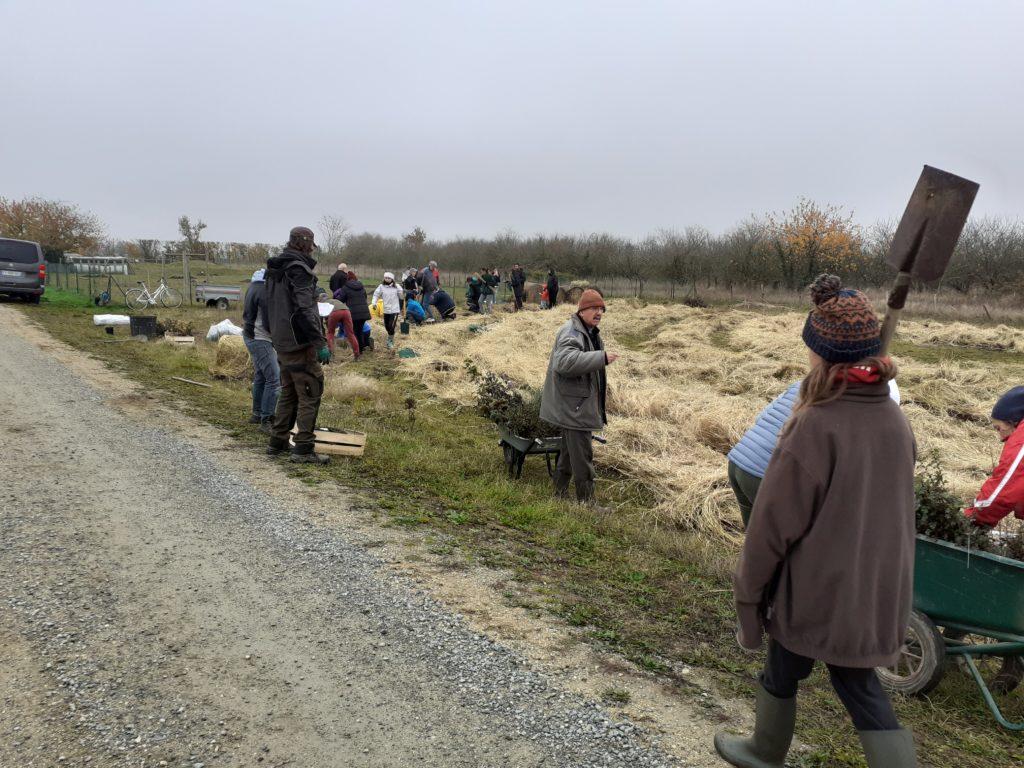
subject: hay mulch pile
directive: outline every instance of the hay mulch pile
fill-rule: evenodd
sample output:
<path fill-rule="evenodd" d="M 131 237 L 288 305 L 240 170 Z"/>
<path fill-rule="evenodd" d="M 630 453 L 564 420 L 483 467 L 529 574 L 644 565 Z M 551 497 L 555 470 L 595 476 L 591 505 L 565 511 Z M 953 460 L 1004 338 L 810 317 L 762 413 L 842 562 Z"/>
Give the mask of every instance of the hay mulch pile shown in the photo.
<path fill-rule="evenodd" d="M 609 370 L 609 405 L 608 446 L 596 447 L 596 460 L 633 483 L 640 482 L 658 498 L 655 511 L 678 524 L 711 535 L 728 536 L 739 529 L 738 513 L 726 477 L 726 454 L 768 402 L 805 374 L 807 354 L 800 337 L 804 313 L 766 314 L 748 309 L 709 309 L 641 304 L 614 299 L 601 326 L 607 348 L 623 355 Z M 988 424 L 987 415 L 1000 393 L 1024 381 L 1024 358 L 1008 353 L 1005 363 L 965 362 L 921 363 L 909 357 L 897 358 L 904 411 L 913 425 L 921 454 L 937 449 L 951 490 L 965 501 L 973 497 L 1002 448 Z M 476 315 L 417 329 L 412 337 L 401 337 L 401 345 L 413 348 L 420 355 L 401 364 L 439 396 L 472 408 L 477 390 L 470 365 L 482 373 L 490 371 L 534 387 L 541 387 L 556 329 L 572 314 L 573 306 L 559 306 L 550 311 L 500 312 L 487 320 Z M 1004 326 L 979 328 L 966 323 L 907 322 L 901 325 L 898 338 L 915 344 L 984 349 L 1024 350 L 1024 332 Z M 489 323 L 487 333 L 470 333 L 468 324 Z"/>
<path fill-rule="evenodd" d="M 209 365 L 209 371 L 214 377 L 235 380 L 251 378 L 253 371 L 251 359 L 247 349 L 241 336 L 226 335 L 219 338 L 215 347 L 215 358 Z"/>

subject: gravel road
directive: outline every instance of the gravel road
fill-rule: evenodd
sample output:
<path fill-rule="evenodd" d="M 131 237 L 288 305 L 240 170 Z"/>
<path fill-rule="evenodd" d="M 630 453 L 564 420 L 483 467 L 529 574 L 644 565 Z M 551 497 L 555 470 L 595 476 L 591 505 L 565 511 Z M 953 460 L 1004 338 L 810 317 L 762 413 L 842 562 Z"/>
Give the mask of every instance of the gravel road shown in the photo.
<path fill-rule="evenodd" d="M 158 426 L 140 426 L 56 357 L 19 334 L 3 333 L 0 337 L 0 611 L 0 766 L 109 766 L 207 768 L 226 766 L 680 766 L 659 749 L 645 730 L 606 712 L 600 705 L 567 691 L 518 653 L 477 632 L 426 594 L 418 584 L 384 567 L 374 554 L 339 531 L 311 522 L 298 504 L 266 495 L 214 453 Z M 271 460 L 253 455 L 251 472 Z"/>

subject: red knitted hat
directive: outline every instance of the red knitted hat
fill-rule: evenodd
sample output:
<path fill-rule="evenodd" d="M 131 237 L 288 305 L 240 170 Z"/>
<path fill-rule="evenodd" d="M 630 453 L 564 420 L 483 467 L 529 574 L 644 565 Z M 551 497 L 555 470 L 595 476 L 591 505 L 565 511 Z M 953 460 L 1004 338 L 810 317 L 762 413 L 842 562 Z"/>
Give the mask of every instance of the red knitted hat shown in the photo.
<path fill-rule="evenodd" d="M 578 306 L 578 311 L 596 307 L 606 309 L 606 305 L 599 291 L 591 288 L 583 290 Z"/>

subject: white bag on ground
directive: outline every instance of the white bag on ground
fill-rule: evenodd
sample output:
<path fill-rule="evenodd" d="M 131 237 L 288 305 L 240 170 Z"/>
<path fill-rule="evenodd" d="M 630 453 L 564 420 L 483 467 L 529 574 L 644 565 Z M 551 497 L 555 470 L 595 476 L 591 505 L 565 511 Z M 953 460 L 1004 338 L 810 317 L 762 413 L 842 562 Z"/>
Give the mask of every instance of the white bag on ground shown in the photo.
<path fill-rule="evenodd" d="M 206 337 L 206 341 L 215 342 L 222 336 L 229 335 L 242 336 L 243 332 L 243 328 L 236 326 L 230 319 L 226 319 L 216 324 L 211 325 Z"/>
<path fill-rule="evenodd" d="M 101 326 L 113 326 L 122 325 L 126 326 L 130 325 L 130 317 L 126 315 L 108 314 L 98 314 L 93 316 L 94 325 Z"/>

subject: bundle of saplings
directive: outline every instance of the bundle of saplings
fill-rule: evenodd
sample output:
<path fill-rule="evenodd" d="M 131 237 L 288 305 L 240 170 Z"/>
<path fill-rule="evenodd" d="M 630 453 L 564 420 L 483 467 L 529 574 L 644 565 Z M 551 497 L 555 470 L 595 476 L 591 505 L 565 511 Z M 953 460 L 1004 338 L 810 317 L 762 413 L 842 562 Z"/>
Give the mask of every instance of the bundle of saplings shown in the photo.
<path fill-rule="evenodd" d="M 963 514 L 964 504 L 949 489 L 939 463 L 937 453 L 932 453 L 922 460 L 915 481 L 916 509 L 916 530 L 920 534 L 976 550 L 981 550 L 1019 560 L 1024 558 L 1024 543 L 1019 535 L 994 536 L 983 528 L 976 526 Z"/>
<path fill-rule="evenodd" d="M 560 432 L 554 427 L 539 418 L 541 394 L 539 391 L 520 384 L 509 377 L 488 372 L 480 377 L 477 387 L 477 404 L 479 412 L 485 417 L 507 429 L 518 436 L 529 438 L 540 438 L 557 436 Z"/>

